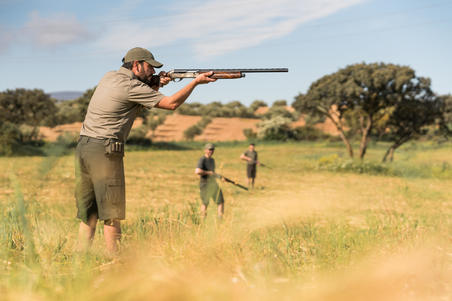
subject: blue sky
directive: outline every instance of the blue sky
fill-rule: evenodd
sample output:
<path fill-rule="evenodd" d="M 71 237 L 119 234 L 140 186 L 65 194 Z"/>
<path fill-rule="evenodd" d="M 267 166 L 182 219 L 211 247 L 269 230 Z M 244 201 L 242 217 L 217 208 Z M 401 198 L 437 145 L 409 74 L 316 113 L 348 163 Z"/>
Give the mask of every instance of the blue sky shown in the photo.
<path fill-rule="evenodd" d="M 238 100 L 247 105 L 258 99 L 270 103 L 284 99 L 291 103 L 296 95 L 306 92 L 312 82 L 325 75 L 351 64 L 365 62 L 383 62 L 411 66 L 418 75 L 431 78 L 433 90 L 439 94 L 452 94 L 452 0 L 263 0 L 216 0 L 196 1 L 186 0 L 148 1 L 132 0 L 66 1 L 0 0 L 0 91 L 18 88 L 41 89 L 46 92 L 65 91 L 84 91 L 95 86 L 105 72 L 120 68 L 122 58 L 129 48 L 138 46 L 148 48 L 164 65 L 163 70 L 178 68 L 264 68 L 287 67 L 290 73 L 262 74 L 250 74 L 243 79 L 223 80 L 196 89 L 188 101 L 206 103 L 214 101 L 228 102 Z M 161 90 L 164 94 L 172 94 L 184 85 L 184 81 L 177 83 L 171 83 Z"/>

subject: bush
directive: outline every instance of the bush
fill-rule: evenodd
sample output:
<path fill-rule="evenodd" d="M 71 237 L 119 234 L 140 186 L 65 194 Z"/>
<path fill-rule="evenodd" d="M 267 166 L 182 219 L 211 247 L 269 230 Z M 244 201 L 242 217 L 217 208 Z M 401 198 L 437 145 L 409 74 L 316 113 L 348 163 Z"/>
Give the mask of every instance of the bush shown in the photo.
<path fill-rule="evenodd" d="M 318 160 L 317 165 L 317 170 L 323 170 L 337 172 L 347 172 L 363 174 L 382 175 L 387 175 L 394 176 L 399 175 L 395 170 L 381 163 L 378 163 L 363 161 L 345 160 L 341 158 L 336 154 L 328 156 L 322 157 Z"/>
<path fill-rule="evenodd" d="M 150 138 L 146 137 L 147 133 L 147 129 L 144 125 L 140 127 L 132 129 L 129 135 L 127 140 L 127 144 L 134 145 L 147 146 L 151 146 L 152 142 Z"/>
<path fill-rule="evenodd" d="M 193 140 L 195 136 L 199 135 L 202 133 L 202 129 L 196 124 L 188 128 L 184 131 L 184 135 L 185 139 L 189 140 Z"/>
<path fill-rule="evenodd" d="M 38 140 L 39 133 L 39 129 L 37 127 L 31 126 L 24 124 L 23 124 L 18 127 L 18 128 L 20 132 L 20 142 L 23 143 L 27 143 L 32 142 Z"/>
<path fill-rule="evenodd" d="M 265 140 L 280 140 L 284 141 L 293 138 L 293 132 L 290 126 L 292 120 L 281 116 L 276 116 L 268 120 L 264 120 L 257 124 L 258 129 L 257 138 Z"/>
<path fill-rule="evenodd" d="M 295 140 L 300 141 L 304 140 L 305 141 L 313 141 L 330 138 L 330 135 L 327 134 L 316 128 L 312 126 L 301 126 L 303 127 L 298 127 L 293 130 L 293 136 Z"/>
<path fill-rule="evenodd" d="M 57 143 L 64 145 L 68 147 L 74 147 L 77 145 L 79 137 L 79 133 L 69 132 L 65 132 L 60 135 L 59 135 L 57 139 Z"/>
<path fill-rule="evenodd" d="M 195 136 L 202 134 L 202 133 L 204 129 L 212 120 L 210 117 L 206 116 L 204 116 L 199 122 L 192 126 L 188 128 L 184 131 L 184 137 L 188 140 L 193 140 Z"/>
<path fill-rule="evenodd" d="M 168 111 L 156 109 L 152 109 L 144 121 L 145 124 L 153 131 L 160 125 L 164 123 L 166 119 L 167 115 L 172 114 L 172 111 Z"/>
<path fill-rule="evenodd" d="M 272 106 L 262 117 L 265 119 L 271 119 L 276 117 L 279 116 L 290 119 L 294 121 L 298 120 L 300 115 L 298 112 L 293 112 L 293 113 L 287 110 L 285 106 Z"/>
<path fill-rule="evenodd" d="M 12 123 L 8 122 L 0 122 L 0 155 L 4 155 L 9 156 L 14 153 L 14 149 L 20 142 L 21 138 L 21 134 L 20 130 L 18 126 Z"/>
<path fill-rule="evenodd" d="M 283 107 L 287 106 L 287 101 L 285 100 L 279 100 L 275 101 L 272 105 L 272 107 L 283 106 Z"/>
<path fill-rule="evenodd" d="M 247 128 L 243 130 L 243 133 L 248 140 L 251 140 L 257 138 L 257 133 L 255 132 L 250 128 Z"/>

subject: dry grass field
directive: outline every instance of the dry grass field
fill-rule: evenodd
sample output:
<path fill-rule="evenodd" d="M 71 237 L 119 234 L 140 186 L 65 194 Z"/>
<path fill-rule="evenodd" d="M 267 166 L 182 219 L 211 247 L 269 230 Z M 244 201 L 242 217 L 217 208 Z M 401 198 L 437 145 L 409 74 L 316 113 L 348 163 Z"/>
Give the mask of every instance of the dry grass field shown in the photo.
<path fill-rule="evenodd" d="M 272 144 L 257 144 L 260 160 L 272 168 L 259 168 L 255 189 L 248 192 L 221 182 L 226 201 L 225 218 L 217 221 L 214 206 L 210 206 L 206 220 L 199 218 L 198 178 L 193 174 L 197 160 L 202 154 L 202 149 L 127 151 L 125 159 L 127 194 L 127 218 L 123 223 L 123 235 L 120 254 L 113 259 L 104 252 L 103 234 L 99 226 L 91 250 L 83 254 L 75 251 L 78 222 L 75 217 L 73 155 L 0 158 L 0 227 L 0 300 L 276 300 L 432 300 L 451 300 L 452 291 L 452 144 L 411 143 L 396 152 L 395 162 L 388 165 L 378 164 L 385 150 L 381 145 L 372 146 L 365 161 L 373 162 L 363 174 L 359 168 L 343 169 L 347 162 L 343 145 L 322 143 Z M 245 184 L 245 166 L 238 158 L 248 145 L 224 143 L 218 146 L 214 155 L 218 172 Z"/>

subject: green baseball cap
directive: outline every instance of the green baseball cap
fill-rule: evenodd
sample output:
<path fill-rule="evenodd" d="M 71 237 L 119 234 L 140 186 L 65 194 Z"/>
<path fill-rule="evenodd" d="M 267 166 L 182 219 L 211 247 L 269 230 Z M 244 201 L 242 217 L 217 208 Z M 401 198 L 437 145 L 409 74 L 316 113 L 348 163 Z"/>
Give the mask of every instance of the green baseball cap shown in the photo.
<path fill-rule="evenodd" d="M 136 61 L 145 61 L 151 65 L 153 67 L 160 68 L 164 65 L 163 64 L 155 60 L 153 54 L 149 51 L 146 49 L 140 47 L 136 47 L 129 50 L 123 59 L 123 63 L 131 62 Z"/>
<path fill-rule="evenodd" d="M 205 146 L 205 149 L 214 150 L 215 149 L 215 145 L 211 143 L 207 143 Z"/>

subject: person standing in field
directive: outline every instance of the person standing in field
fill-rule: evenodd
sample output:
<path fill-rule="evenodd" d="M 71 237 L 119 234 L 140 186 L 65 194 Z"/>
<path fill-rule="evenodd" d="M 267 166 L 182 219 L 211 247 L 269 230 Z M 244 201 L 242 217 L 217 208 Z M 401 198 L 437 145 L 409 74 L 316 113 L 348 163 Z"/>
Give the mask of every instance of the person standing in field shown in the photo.
<path fill-rule="evenodd" d="M 260 164 L 258 160 L 258 155 L 256 151 L 255 150 L 255 144 L 251 142 L 247 150 L 240 156 L 240 159 L 247 161 L 246 167 L 247 165 L 246 172 L 247 176 L 248 186 L 254 188 L 255 178 L 256 178 L 257 166 L 258 165 Z"/>
<path fill-rule="evenodd" d="M 201 208 L 201 215 L 206 218 L 207 212 L 207 208 L 211 198 L 217 205 L 217 213 L 219 218 L 222 218 L 224 211 L 224 200 L 222 191 L 216 181 L 217 177 L 222 177 L 215 173 L 215 160 L 212 158 L 215 148 L 214 144 L 210 143 L 205 145 L 204 151 L 204 155 L 198 160 L 197 166 L 194 173 L 200 176 L 200 196 L 202 201 Z"/>
<path fill-rule="evenodd" d="M 166 85 L 171 79 L 161 72 L 159 77 L 155 76 L 155 68 L 159 68 L 164 65 L 156 60 L 151 52 L 143 48 L 137 47 L 128 51 L 122 60 L 123 64 L 118 71 L 113 71 L 106 73 L 97 86 L 89 104 L 85 118 L 80 132 L 80 136 L 75 155 L 76 159 L 75 165 L 76 181 L 75 194 L 77 210 L 77 216 L 81 221 L 79 227 L 79 249 L 88 247 L 93 239 L 98 219 L 104 221 L 104 234 L 107 250 L 112 253 L 117 252 L 121 233 L 120 221 L 125 219 L 125 185 L 123 159 L 124 153 L 124 146 L 135 118 L 142 108 L 150 109 L 154 107 L 169 110 L 174 110 L 184 102 L 198 85 L 217 81 L 209 77 L 213 72 L 200 74 L 184 87 L 169 97 L 159 92 L 159 87 Z"/>

